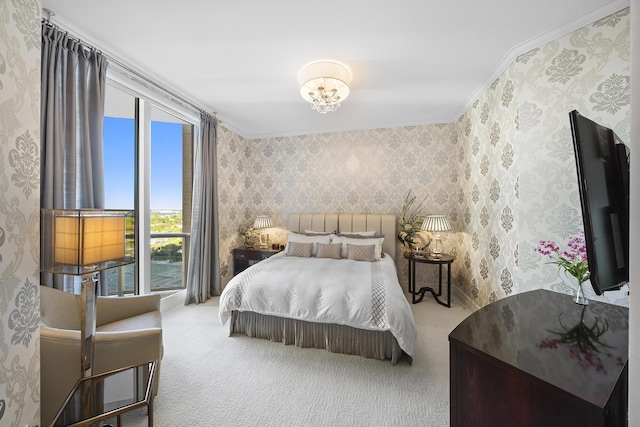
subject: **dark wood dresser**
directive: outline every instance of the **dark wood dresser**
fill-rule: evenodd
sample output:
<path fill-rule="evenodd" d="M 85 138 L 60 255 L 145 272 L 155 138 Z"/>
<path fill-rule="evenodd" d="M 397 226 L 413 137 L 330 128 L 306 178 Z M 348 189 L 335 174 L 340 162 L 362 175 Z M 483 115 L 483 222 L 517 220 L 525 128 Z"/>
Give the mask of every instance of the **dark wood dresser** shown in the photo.
<path fill-rule="evenodd" d="M 579 426 L 626 426 L 628 413 L 628 308 L 592 301 L 586 307 L 575 304 L 572 296 L 545 290 L 537 290 L 504 298 L 477 311 L 466 319 L 449 334 L 450 358 L 451 426 L 469 427 L 474 426 L 562 427 Z"/>

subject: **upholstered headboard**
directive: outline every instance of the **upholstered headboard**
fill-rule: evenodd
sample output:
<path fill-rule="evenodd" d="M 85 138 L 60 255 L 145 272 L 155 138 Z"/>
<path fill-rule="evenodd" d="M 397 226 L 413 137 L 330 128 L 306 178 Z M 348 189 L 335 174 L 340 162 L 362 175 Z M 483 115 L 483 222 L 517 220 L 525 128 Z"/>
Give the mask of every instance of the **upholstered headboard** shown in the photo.
<path fill-rule="evenodd" d="M 303 232 L 306 230 L 335 232 L 345 232 L 374 231 L 378 234 L 384 235 L 383 250 L 395 259 L 396 253 L 396 222 L 397 220 L 395 215 L 363 214 L 343 214 L 321 213 L 312 214 L 300 213 L 289 214 L 287 228 L 292 231 Z"/>

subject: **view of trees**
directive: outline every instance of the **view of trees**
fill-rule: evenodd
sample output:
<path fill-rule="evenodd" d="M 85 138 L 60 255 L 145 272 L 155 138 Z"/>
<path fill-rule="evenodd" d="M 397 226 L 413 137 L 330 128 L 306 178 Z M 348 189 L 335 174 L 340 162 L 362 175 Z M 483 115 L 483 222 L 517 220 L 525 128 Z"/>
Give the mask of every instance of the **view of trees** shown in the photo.
<path fill-rule="evenodd" d="M 182 261 L 182 238 L 154 238 L 151 245 L 152 259 L 174 262 L 178 262 Z M 177 233 L 182 232 L 182 211 L 154 211 L 151 215 L 151 233 Z"/>

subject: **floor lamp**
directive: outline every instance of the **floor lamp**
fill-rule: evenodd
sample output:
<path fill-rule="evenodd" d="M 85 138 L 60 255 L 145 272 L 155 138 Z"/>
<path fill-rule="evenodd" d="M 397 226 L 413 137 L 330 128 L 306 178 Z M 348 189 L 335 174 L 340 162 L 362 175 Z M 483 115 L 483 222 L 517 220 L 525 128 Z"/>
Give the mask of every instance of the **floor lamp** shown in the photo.
<path fill-rule="evenodd" d="M 122 210 L 80 209 L 41 209 L 41 272 L 77 276 L 82 277 L 81 294 L 81 377 L 91 376 L 96 322 L 96 289 L 97 273 L 103 270 L 128 264 L 135 262 L 135 243 L 134 239 L 135 221 L 134 211 Z"/>

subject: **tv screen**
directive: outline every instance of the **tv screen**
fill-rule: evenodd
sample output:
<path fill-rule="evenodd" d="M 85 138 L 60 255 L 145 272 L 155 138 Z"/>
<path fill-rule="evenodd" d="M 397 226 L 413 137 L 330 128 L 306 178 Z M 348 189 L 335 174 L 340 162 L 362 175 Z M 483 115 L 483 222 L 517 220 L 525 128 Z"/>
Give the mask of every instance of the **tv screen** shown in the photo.
<path fill-rule="evenodd" d="M 612 130 L 581 115 L 575 110 L 569 113 L 577 168 L 578 183 L 584 226 L 586 247 L 591 283 L 596 294 L 600 295 L 607 290 L 618 289 L 629 281 L 629 150 Z"/>

